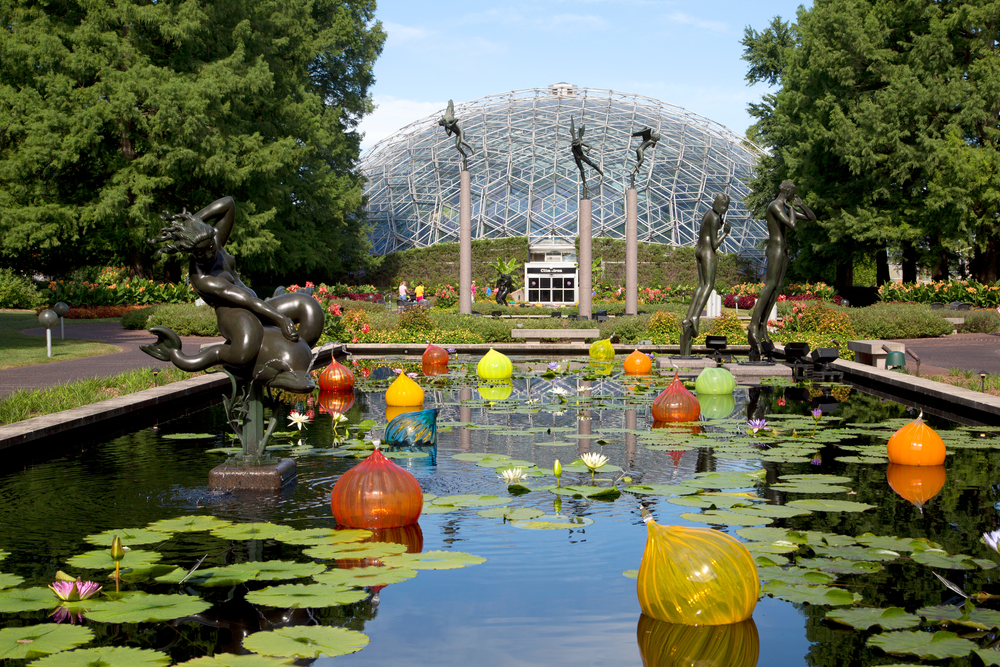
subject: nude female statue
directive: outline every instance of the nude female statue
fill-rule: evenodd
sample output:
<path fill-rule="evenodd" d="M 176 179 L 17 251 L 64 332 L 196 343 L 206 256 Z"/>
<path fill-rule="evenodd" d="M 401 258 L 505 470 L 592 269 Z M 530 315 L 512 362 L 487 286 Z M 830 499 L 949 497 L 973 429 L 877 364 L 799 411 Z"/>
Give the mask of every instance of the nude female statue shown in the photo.
<path fill-rule="evenodd" d="M 583 165 L 585 163 L 591 166 L 603 179 L 603 173 L 599 166 L 590 159 L 589 154 L 591 146 L 582 140 L 585 132 L 585 125 L 582 124 L 578 132 L 575 128 L 573 119 L 570 117 L 571 151 L 578 169 L 580 173 L 583 185 L 582 190 L 582 199 L 589 199 L 590 196 Z"/>
<path fill-rule="evenodd" d="M 251 381 L 296 392 L 311 392 L 315 386 L 308 373 L 312 357 L 311 348 L 322 334 L 324 319 L 323 309 L 313 297 L 300 293 L 285 293 L 263 301 L 242 282 L 236 270 L 235 258 L 224 249 L 235 222 L 235 201 L 225 196 L 192 215 L 185 211 L 163 219 L 172 221 L 151 244 L 166 243 L 156 252 L 169 254 L 188 253 L 190 282 L 193 289 L 206 303 L 215 309 L 220 333 L 227 341 L 192 355 L 181 353 L 181 341 L 175 332 L 165 327 L 154 327 L 150 331 L 158 336 L 157 342 L 140 348 L 159 360 L 170 361 L 183 370 L 194 372 L 222 363 L 233 374 Z M 214 226 L 207 223 L 217 220 Z"/>
<path fill-rule="evenodd" d="M 789 259 L 787 249 L 786 228 L 794 229 L 799 220 L 816 221 L 816 216 L 795 193 L 795 185 L 787 180 L 780 184 L 778 197 L 769 204 L 766 213 L 769 236 L 765 252 L 767 262 L 764 286 L 755 305 L 748 330 L 748 341 L 751 348 L 749 358 L 751 362 L 760 361 L 763 351 L 762 343 L 770 340 L 767 330 L 767 318 L 776 303 L 787 269 Z"/>
<path fill-rule="evenodd" d="M 696 256 L 699 280 L 686 316 L 682 323 L 682 333 L 680 343 L 680 356 L 691 356 L 692 339 L 698 335 L 701 313 L 714 287 L 718 264 L 717 251 L 732 229 L 729 221 L 724 221 L 730 202 L 729 195 L 720 192 L 715 198 L 712 208 L 703 216 L 696 248 Z"/>
<path fill-rule="evenodd" d="M 459 126 L 458 121 L 454 114 L 454 105 L 452 100 L 449 100 L 444 116 L 438 120 L 438 124 L 444 128 L 447 136 L 455 135 L 455 146 L 461 156 L 462 171 L 468 171 L 467 156 L 462 147 L 465 146 L 470 152 L 474 154 L 474 150 L 465 140 L 465 136 L 463 131 Z"/>

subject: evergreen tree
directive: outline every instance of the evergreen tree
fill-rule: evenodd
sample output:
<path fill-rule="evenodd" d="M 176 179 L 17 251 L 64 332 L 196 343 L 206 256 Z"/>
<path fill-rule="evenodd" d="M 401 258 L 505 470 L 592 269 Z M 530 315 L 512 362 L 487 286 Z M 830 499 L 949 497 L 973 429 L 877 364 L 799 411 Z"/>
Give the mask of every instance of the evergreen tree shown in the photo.
<path fill-rule="evenodd" d="M 354 166 L 360 151 L 359 120 L 372 109 L 368 92 L 385 36 L 374 16 L 375 0 L 165 0 L 49 0 L 0 0 L 0 217 L 0 263 L 58 274 L 72 267 L 96 262 L 125 263 L 133 274 L 151 275 L 153 249 L 145 243 L 163 225 L 158 212 L 199 208 L 226 194 L 236 198 L 239 215 L 229 249 L 240 259 L 240 267 L 258 275 L 330 275 L 367 251 L 360 217 L 361 179 Z"/>
<path fill-rule="evenodd" d="M 849 285 L 851 264 L 856 257 L 876 255 L 884 264 L 887 249 L 903 260 L 905 277 L 913 279 L 918 261 L 937 277 L 947 277 L 948 264 L 957 252 L 971 250 L 974 278 L 995 281 L 999 247 L 1000 192 L 996 178 L 1000 168 L 1000 63 L 997 59 L 1000 1 L 980 0 L 960 3 L 925 0 L 817 0 L 811 9 L 801 9 L 793 26 L 776 20 L 761 34 L 748 28 L 743 39 L 750 80 L 780 83 L 779 91 L 751 109 L 758 120 L 749 134 L 774 152 L 764 161 L 755 185 L 755 206 L 773 197 L 781 180 L 792 179 L 818 217 L 817 223 L 802 225 L 793 238 L 798 275 L 816 276 L 838 265 L 838 283 Z"/>

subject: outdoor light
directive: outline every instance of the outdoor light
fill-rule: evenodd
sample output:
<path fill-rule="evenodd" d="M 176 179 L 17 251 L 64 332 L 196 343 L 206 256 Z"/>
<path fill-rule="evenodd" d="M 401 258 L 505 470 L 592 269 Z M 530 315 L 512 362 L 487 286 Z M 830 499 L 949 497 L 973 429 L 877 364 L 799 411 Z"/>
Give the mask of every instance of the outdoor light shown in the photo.
<path fill-rule="evenodd" d="M 813 350 L 810 357 L 814 363 L 826 365 L 839 358 L 839 352 L 837 348 L 818 348 Z"/>
<path fill-rule="evenodd" d="M 797 362 L 801 360 L 809 353 L 810 349 L 809 344 L 805 342 L 792 342 L 785 345 L 784 352 L 786 360 L 793 362 Z"/>
<path fill-rule="evenodd" d="M 982 392 L 985 393 L 985 381 L 987 376 L 987 372 L 981 372 L 980 374 L 982 386 L 981 389 Z"/>
<path fill-rule="evenodd" d="M 727 348 L 727 336 L 720 336 L 708 335 L 706 337 L 705 346 L 709 349 L 719 353 Z"/>
<path fill-rule="evenodd" d="M 763 354 L 767 361 L 773 363 L 774 361 L 774 351 L 775 347 L 773 342 L 765 340 L 760 342 L 761 350 Z"/>

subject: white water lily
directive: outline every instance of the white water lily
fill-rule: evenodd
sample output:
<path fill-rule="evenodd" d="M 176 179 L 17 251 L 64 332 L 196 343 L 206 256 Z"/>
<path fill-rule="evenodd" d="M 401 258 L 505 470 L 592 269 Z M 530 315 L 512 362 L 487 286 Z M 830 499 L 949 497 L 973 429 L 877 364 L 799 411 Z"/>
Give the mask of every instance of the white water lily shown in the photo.
<path fill-rule="evenodd" d="M 595 471 L 606 464 L 609 459 L 604 455 L 596 453 L 585 453 L 581 455 L 581 459 L 583 462 L 590 470 Z"/>
<path fill-rule="evenodd" d="M 348 421 L 348 418 L 341 413 L 335 412 L 331 412 L 332 423 L 336 424 Z"/>
<path fill-rule="evenodd" d="M 995 551 L 1000 552 L 1000 530 L 984 533 L 982 539 L 985 544 Z"/>
<path fill-rule="evenodd" d="M 509 468 L 501 470 L 498 476 L 499 478 L 509 485 L 522 481 L 526 476 L 523 468 L 517 467 L 519 468 Z"/>
<path fill-rule="evenodd" d="M 548 393 L 554 394 L 560 397 L 564 397 L 569 395 L 569 391 L 561 387 L 556 386 L 552 388 Z"/>
<path fill-rule="evenodd" d="M 309 417 L 305 414 L 294 411 L 293 410 L 288 417 L 290 421 L 290 426 L 296 426 L 301 431 L 304 425 L 307 425 L 310 421 Z"/>

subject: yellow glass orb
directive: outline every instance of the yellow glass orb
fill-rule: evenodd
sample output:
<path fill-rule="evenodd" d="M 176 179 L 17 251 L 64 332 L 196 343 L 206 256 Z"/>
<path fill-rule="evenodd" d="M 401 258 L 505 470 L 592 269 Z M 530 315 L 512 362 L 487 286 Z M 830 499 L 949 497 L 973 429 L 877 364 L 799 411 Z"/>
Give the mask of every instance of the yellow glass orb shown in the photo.
<path fill-rule="evenodd" d="M 386 411 L 386 417 L 387 423 L 391 421 L 396 417 L 402 414 L 421 411 L 424 407 L 421 405 L 419 406 L 401 407 L 387 406 Z"/>
<path fill-rule="evenodd" d="M 592 344 L 589 349 L 589 356 L 596 361 L 610 361 L 614 359 L 615 355 L 615 351 L 610 339 L 603 339 Z"/>
<path fill-rule="evenodd" d="M 488 380 L 505 380 L 511 377 L 513 370 L 512 361 L 505 355 L 496 351 L 491 348 L 483 357 L 479 362 L 477 366 L 477 373 L 480 378 Z"/>
<path fill-rule="evenodd" d="M 404 407 L 410 407 L 423 405 L 424 399 L 424 391 L 418 384 L 404 373 L 400 373 L 396 379 L 387 390 L 385 396 L 387 406 Z"/>
<path fill-rule="evenodd" d="M 642 612 L 654 619 L 682 625 L 723 625 L 741 622 L 751 617 L 760 593 L 760 586 L 756 562 L 743 544 L 735 538 L 714 529 L 659 525 L 650 519 L 647 523 L 647 540 L 638 576 L 637 591 Z"/>

